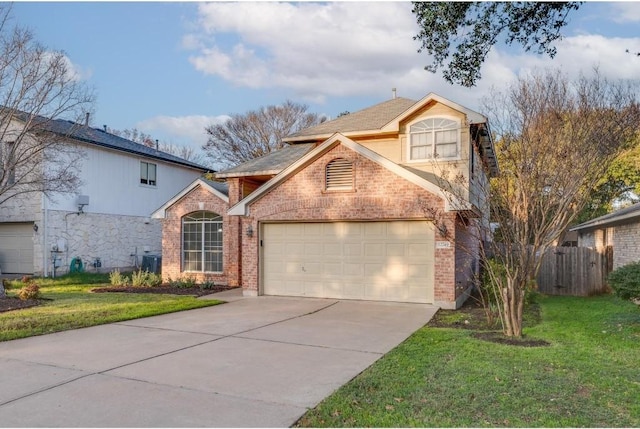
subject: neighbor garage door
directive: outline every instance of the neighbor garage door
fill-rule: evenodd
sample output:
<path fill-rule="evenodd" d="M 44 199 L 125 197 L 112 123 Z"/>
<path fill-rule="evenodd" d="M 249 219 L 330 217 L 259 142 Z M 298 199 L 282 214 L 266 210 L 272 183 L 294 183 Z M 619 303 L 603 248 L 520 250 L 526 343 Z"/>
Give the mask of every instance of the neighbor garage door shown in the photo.
<path fill-rule="evenodd" d="M 2 273 L 18 273 L 25 274 L 34 272 L 34 256 L 33 233 L 33 223 L 2 223 L 0 226 L 0 269 Z"/>
<path fill-rule="evenodd" d="M 434 265 L 434 232 L 432 223 L 425 221 L 391 221 L 385 222 L 282 223 L 263 225 L 262 246 L 262 283 L 264 295 L 275 295 L 428 303 L 433 303 Z"/>

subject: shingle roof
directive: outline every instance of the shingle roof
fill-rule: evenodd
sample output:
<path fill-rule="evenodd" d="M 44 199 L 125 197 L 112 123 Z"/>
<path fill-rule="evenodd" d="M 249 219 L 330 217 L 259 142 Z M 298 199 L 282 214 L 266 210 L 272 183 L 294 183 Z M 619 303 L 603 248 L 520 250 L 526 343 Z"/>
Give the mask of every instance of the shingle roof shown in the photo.
<path fill-rule="evenodd" d="M 250 160 L 229 169 L 217 173 L 215 177 L 223 178 L 250 175 L 273 175 L 277 174 L 285 168 L 302 157 L 316 145 L 312 143 L 304 143 L 306 144 L 287 145 L 281 149 L 270 153 L 261 157 Z"/>
<path fill-rule="evenodd" d="M 229 195 L 228 189 L 228 185 L 229 184 L 216 181 L 212 181 L 204 178 L 199 179 L 201 180 L 221 193 L 227 196 Z"/>
<path fill-rule="evenodd" d="M 415 104 L 416 100 L 398 97 L 358 111 L 354 112 L 303 130 L 288 136 L 284 141 L 287 141 L 307 136 L 324 135 L 331 135 L 338 132 L 343 133 L 372 130 L 378 130 Z"/>
<path fill-rule="evenodd" d="M 63 136 L 69 137 L 76 140 L 95 145 L 119 151 L 125 152 L 184 166 L 205 171 L 212 170 L 206 167 L 173 155 L 155 149 L 109 133 L 103 130 L 81 125 L 71 121 L 59 119 L 52 120 L 44 118 L 40 118 L 41 122 L 41 129 Z"/>
<path fill-rule="evenodd" d="M 630 206 L 599 217 L 583 223 L 574 227 L 570 228 L 570 231 L 574 231 L 607 226 L 635 219 L 640 217 L 640 203 L 637 203 Z"/>

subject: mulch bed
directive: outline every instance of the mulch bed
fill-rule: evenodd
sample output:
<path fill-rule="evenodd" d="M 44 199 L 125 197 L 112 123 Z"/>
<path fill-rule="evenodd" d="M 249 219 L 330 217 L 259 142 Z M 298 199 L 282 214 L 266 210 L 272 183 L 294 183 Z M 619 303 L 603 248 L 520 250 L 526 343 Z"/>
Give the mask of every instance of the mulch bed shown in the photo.
<path fill-rule="evenodd" d="M 542 347 L 551 345 L 546 341 L 524 336 L 520 338 L 506 337 L 502 332 L 500 327 L 490 326 L 487 323 L 483 307 L 476 299 L 470 297 L 459 310 L 439 310 L 427 325 L 431 327 L 452 328 L 469 330 L 474 331 L 472 335 L 474 338 L 495 343 L 524 347 Z M 456 313 L 460 314 L 464 314 L 464 318 L 455 318 L 458 320 L 453 320 L 447 317 L 447 313 Z M 533 306 L 530 311 L 538 312 L 537 317 L 539 317 L 539 307 Z"/>
<path fill-rule="evenodd" d="M 0 313 L 2 312 L 33 307 L 42 304 L 45 300 L 35 299 L 22 300 L 15 297 L 6 297 L 4 298 L 0 298 Z"/>
<path fill-rule="evenodd" d="M 122 293 L 144 293 L 167 294 L 201 296 L 209 295 L 215 293 L 232 289 L 235 288 L 223 285 L 217 285 L 210 288 L 204 289 L 198 287 L 186 288 L 180 288 L 167 286 L 163 285 L 164 286 L 144 287 L 105 287 L 95 288 L 90 291 L 97 293 L 117 292 Z"/>

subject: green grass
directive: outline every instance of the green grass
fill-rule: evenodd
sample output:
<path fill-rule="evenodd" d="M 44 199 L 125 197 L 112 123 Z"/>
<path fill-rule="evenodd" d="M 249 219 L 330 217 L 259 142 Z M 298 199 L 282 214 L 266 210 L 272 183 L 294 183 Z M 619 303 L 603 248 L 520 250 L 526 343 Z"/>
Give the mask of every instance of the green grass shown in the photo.
<path fill-rule="evenodd" d="M 610 296 L 585 298 L 563 297 L 540 297 L 541 321 L 525 329 L 525 336 L 547 340 L 552 346 L 529 348 L 496 344 L 473 338 L 473 331 L 458 329 L 425 327 L 305 415 L 297 424 L 303 427 L 486 427 L 640 427 L 640 309 L 632 303 Z"/>
<path fill-rule="evenodd" d="M 34 279 L 40 288 L 42 298 L 46 300 L 44 304 L 34 307 L 0 313 L 0 341 L 4 341 L 55 332 L 145 317 L 220 304 L 218 300 L 199 300 L 192 296 L 185 296 L 161 294 L 109 293 L 91 293 L 90 290 L 96 287 L 109 285 L 108 275 L 82 273 L 60 277 L 55 279 Z M 13 281 L 7 291 L 7 296 L 17 296 L 17 291 L 24 285 L 19 281 Z"/>

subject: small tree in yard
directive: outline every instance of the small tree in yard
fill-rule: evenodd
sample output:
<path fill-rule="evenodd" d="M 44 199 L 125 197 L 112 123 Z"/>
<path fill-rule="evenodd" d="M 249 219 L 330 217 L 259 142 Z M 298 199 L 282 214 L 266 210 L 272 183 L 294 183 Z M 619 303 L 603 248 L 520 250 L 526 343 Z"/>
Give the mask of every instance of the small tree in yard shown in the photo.
<path fill-rule="evenodd" d="M 484 264 L 487 274 L 496 286 L 501 307 L 501 317 L 505 336 L 522 336 L 522 318 L 526 292 L 533 286 L 540 267 L 542 256 L 574 219 L 589 199 L 592 188 L 597 184 L 615 158 L 634 141 L 639 131 L 640 111 L 634 85 L 622 82 L 611 82 L 601 77 L 597 71 L 591 76 L 571 81 L 559 71 L 539 72 L 519 79 L 503 92 L 494 91 L 492 98 L 485 103 L 485 110 L 489 115 L 495 138 L 500 174 L 490 181 L 490 188 L 482 190 L 491 202 L 491 221 L 499 226 L 489 246 L 482 248 L 486 260 L 489 253 L 496 259 L 497 264 Z"/>
<path fill-rule="evenodd" d="M 62 52 L 50 51 L 35 41 L 30 31 L 10 25 L 10 6 L 0 4 L 0 205 L 17 196 L 43 192 L 47 195 L 74 192 L 79 184 L 77 165 L 82 154 L 76 146 L 68 143 L 65 136 L 51 132 L 54 119 L 71 119 L 77 124 L 91 107 L 94 96 L 73 73 L 68 59 Z"/>

